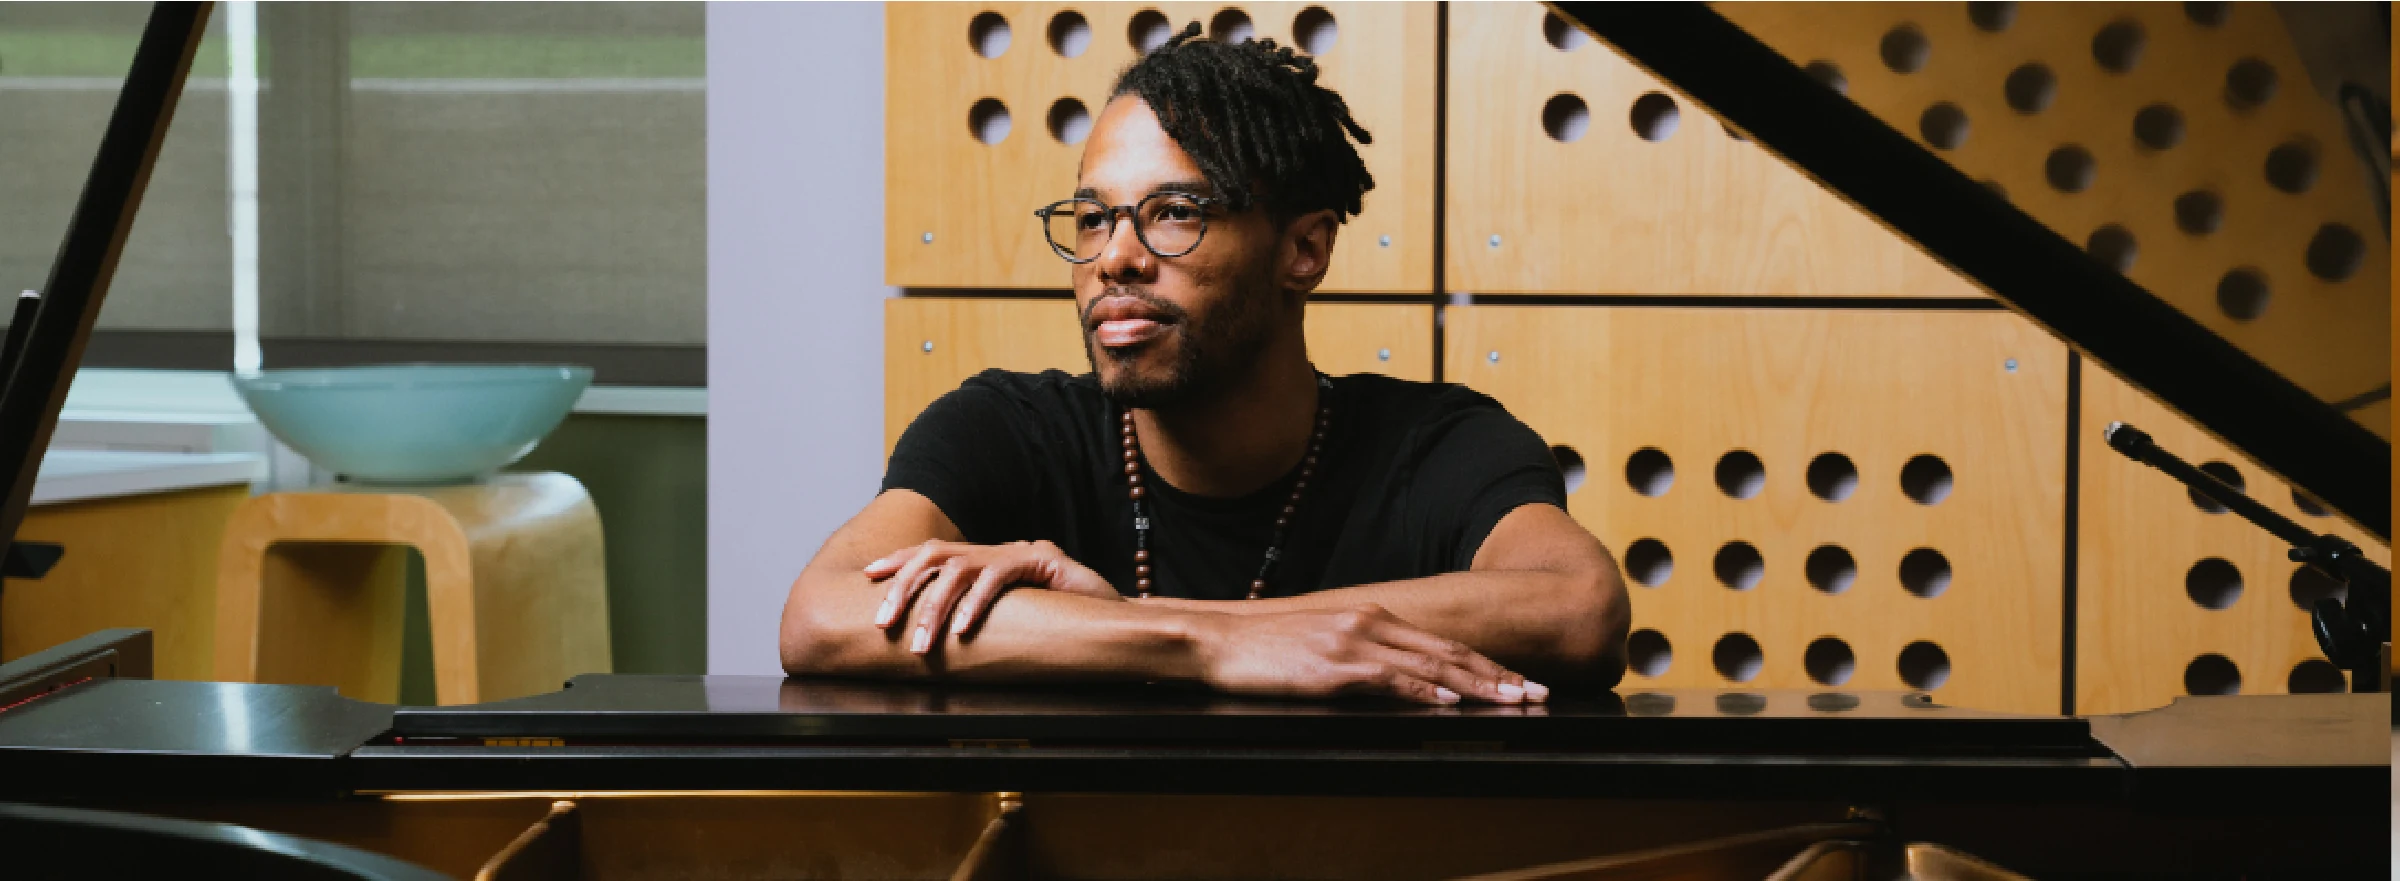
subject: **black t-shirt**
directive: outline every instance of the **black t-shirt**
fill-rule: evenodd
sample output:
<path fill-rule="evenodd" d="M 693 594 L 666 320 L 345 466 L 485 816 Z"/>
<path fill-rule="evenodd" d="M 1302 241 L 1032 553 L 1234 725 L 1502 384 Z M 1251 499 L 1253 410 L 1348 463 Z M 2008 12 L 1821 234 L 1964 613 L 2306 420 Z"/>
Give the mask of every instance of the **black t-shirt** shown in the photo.
<path fill-rule="evenodd" d="M 1368 373 L 1332 379 L 1329 401 L 1334 413 L 1316 475 L 1299 506 L 1284 553 L 1269 578 L 1268 597 L 1466 570 L 1485 537 L 1506 513 L 1529 502 L 1565 507 L 1564 480 L 1544 441 L 1491 398 L 1461 386 L 1410 382 Z M 1118 410 L 1102 396 L 1094 376 L 986 370 L 928 406 L 905 431 L 893 452 L 882 488 L 915 490 L 935 503 L 972 544 L 1047 539 L 1131 596 L 1135 531 L 1118 436 Z M 1297 469 L 1245 498 L 1215 499 L 1179 492 L 1146 468 L 1155 594 L 1162 596 L 1217 600 L 1242 599 L 1261 565 L 1278 514 L 1298 476 Z"/>

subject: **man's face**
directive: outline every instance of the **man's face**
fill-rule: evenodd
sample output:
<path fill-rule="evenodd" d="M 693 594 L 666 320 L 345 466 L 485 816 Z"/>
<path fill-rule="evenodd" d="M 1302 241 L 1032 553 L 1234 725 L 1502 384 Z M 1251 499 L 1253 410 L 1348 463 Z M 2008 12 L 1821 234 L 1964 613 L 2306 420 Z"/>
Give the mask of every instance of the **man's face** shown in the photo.
<path fill-rule="evenodd" d="M 1279 285 L 1279 234 L 1257 206 L 1233 216 L 1213 205 L 1205 212 L 1206 228 L 1198 247 L 1180 256 L 1160 259 L 1136 237 L 1130 218 L 1119 216 L 1114 233 L 1095 260 L 1073 266 L 1073 285 L 1090 361 L 1105 394 L 1124 407 L 1155 408 L 1212 396 L 1241 378 L 1287 321 L 1296 332 L 1298 294 Z M 1160 126 L 1151 108 L 1136 96 L 1117 96 L 1104 107 L 1086 144 L 1077 195 L 1114 206 L 1133 205 L 1156 192 L 1177 192 L 1210 198 L 1217 195 L 1195 163 Z"/>

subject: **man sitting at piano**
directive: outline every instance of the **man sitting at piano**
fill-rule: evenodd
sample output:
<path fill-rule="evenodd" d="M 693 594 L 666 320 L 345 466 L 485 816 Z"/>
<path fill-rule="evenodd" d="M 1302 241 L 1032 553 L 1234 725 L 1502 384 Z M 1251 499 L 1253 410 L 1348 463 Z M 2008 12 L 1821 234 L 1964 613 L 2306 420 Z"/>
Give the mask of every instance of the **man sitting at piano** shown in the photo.
<path fill-rule="evenodd" d="M 781 656 L 788 673 L 959 680 L 1182 680 L 1237 694 L 1293 696 L 1382 695 L 1431 704 L 1542 701 L 1552 684 L 1613 685 L 1629 620 L 1624 587 L 1603 545 L 1566 514 L 1563 479 L 1543 440 L 1486 396 L 1458 386 L 1316 373 L 1306 351 L 1302 322 L 1309 295 L 1328 271 L 1340 227 L 1373 183 L 1349 138 L 1369 142 L 1338 94 L 1317 84 L 1313 60 L 1263 40 L 1228 44 L 1197 38 L 1197 23 L 1124 71 L 1087 139 L 1075 196 L 1035 211 L 1053 249 L 1068 262 L 1092 374 L 983 372 L 928 406 L 898 440 L 879 495 L 828 540 L 793 584 L 782 619 Z"/>

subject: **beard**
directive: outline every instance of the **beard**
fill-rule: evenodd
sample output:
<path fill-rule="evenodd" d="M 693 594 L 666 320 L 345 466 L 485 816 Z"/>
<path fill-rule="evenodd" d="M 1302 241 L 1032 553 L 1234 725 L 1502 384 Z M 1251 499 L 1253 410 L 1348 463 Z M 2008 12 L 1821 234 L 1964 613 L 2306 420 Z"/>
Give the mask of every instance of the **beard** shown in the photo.
<path fill-rule="evenodd" d="M 1178 305 L 1131 286 L 1111 287 L 1091 303 L 1118 296 L 1138 298 L 1173 320 L 1168 333 L 1137 348 L 1126 357 L 1114 356 L 1096 343 L 1086 307 L 1080 326 L 1085 328 L 1086 352 L 1105 398 L 1122 408 L 1164 410 L 1217 397 L 1233 387 L 1254 368 L 1259 357 L 1273 339 L 1286 297 L 1272 281 L 1272 262 L 1262 261 L 1261 266 L 1238 279 L 1213 310 L 1196 317 Z M 1154 348 L 1172 345 L 1173 360 L 1163 374 L 1142 374 L 1139 360 Z M 1108 360 L 1116 370 L 1102 370 L 1102 360 Z"/>

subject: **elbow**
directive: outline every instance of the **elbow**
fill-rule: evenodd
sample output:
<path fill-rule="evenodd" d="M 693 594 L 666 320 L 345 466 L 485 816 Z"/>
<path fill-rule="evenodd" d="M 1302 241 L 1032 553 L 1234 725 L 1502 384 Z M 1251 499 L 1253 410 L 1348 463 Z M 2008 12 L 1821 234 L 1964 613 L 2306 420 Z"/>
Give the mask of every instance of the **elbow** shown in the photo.
<path fill-rule="evenodd" d="M 779 632 L 779 653 L 783 670 L 789 676 L 834 674 L 842 672 L 843 643 L 841 631 L 819 613 L 820 604 L 810 603 L 802 583 L 795 583 L 782 614 Z"/>
<path fill-rule="evenodd" d="M 1558 635 L 1557 657 L 1568 684 L 1602 688 L 1614 687 L 1621 679 L 1625 668 L 1624 649 L 1631 623 L 1629 600 L 1622 580 L 1610 565 L 1577 576 L 1568 594 L 1574 602 L 1562 620 L 1572 623 Z"/>

